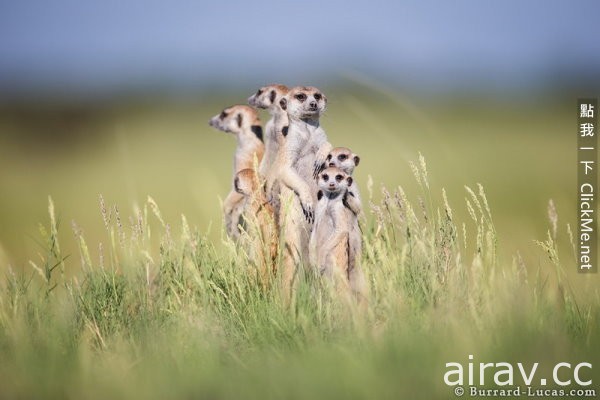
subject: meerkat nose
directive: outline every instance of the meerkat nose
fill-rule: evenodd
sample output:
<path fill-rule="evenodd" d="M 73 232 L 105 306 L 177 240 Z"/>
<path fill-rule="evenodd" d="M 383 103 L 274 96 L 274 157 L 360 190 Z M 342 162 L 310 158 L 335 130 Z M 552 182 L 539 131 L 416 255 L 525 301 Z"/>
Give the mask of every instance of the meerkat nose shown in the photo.
<path fill-rule="evenodd" d="M 332 161 L 330 164 L 329 162 L 329 167 L 335 167 L 335 165 Z"/>
<path fill-rule="evenodd" d="M 317 102 L 315 101 L 311 101 L 309 105 L 312 108 L 317 108 Z"/>

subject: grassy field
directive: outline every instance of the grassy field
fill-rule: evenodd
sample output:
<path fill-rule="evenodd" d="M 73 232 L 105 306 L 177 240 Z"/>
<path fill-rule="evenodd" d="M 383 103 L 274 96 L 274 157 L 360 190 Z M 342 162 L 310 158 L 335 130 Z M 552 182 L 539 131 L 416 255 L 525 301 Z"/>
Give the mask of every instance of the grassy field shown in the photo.
<path fill-rule="evenodd" d="M 278 288 L 261 290 L 252 277 L 253 262 L 222 236 L 219 201 L 229 190 L 234 139 L 207 127 L 207 119 L 246 94 L 207 102 L 166 102 L 138 105 L 110 105 L 91 113 L 78 109 L 56 118 L 45 110 L 5 111 L 0 117 L 0 165 L 0 265 L 3 271 L 0 302 L 0 398 L 374 398 L 454 398 L 453 390 L 444 384 L 445 363 L 455 361 L 467 365 L 469 353 L 479 362 L 540 362 L 539 375 L 550 379 L 552 365 L 561 361 L 600 361 L 600 299 L 595 276 L 577 276 L 566 224 L 575 225 L 575 160 L 572 103 L 503 103 L 466 98 L 449 101 L 412 99 L 382 90 L 326 91 L 331 102 L 323 124 L 334 145 L 346 145 L 362 156 L 356 175 L 365 200 L 364 265 L 371 288 L 368 310 L 359 310 L 332 297 L 328 286 L 311 276 L 303 277 L 293 308 L 283 304 Z M 426 157 L 427 173 L 419 157 L 419 151 Z"/>

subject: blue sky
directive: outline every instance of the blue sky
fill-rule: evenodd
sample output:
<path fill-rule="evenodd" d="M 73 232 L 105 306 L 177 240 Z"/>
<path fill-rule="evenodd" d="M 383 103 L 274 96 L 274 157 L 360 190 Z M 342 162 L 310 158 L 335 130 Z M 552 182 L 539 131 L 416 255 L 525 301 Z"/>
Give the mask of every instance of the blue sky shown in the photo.
<path fill-rule="evenodd" d="M 551 83 L 560 77 L 589 79 L 600 71 L 600 47 L 598 39 L 599 1 L 567 1 L 516 0 L 496 1 L 367 1 L 351 3 L 347 1 L 276 1 L 270 2 L 231 0 L 226 2 L 110 0 L 99 1 L 69 0 L 37 1 L 3 1 L 0 5 L 0 89 L 13 90 L 60 87 L 86 91 L 157 86 L 188 87 L 249 85 L 271 81 L 298 82 L 340 79 L 356 73 L 397 84 L 425 88 L 458 88 L 471 85 L 491 88 L 518 87 Z"/>

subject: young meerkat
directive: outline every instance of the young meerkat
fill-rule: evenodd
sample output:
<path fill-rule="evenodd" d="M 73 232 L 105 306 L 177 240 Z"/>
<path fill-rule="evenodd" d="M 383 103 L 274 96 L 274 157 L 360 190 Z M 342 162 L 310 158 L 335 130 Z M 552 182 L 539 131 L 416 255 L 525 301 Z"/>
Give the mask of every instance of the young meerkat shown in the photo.
<path fill-rule="evenodd" d="M 322 168 L 331 167 L 336 167 L 345 172 L 348 176 L 352 176 L 355 168 L 360 163 L 360 157 L 352 152 L 351 150 L 345 147 L 337 147 L 332 149 L 327 156 L 325 164 Z M 347 206 L 357 215 L 362 213 L 362 206 L 360 192 L 354 179 L 352 183 L 348 188 L 348 195 L 346 199 Z"/>
<path fill-rule="evenodd" d="M 253 169 L 255 161 L 260 162 L 262 159 L 264 151 L 264 145 L 262 139 L 262 129 L 259 117 L 257 111 L 251 107 L 244 105 L 235 105 L 225 109 L 219 114 L 210 119 L 209 125 L 214 128 L 235 135 L 237 142 L 237 147 L 235 152 L 234 161 L 233 175 L 244 169 Z M 223 205 L 226 230 L 229 236 L 235 239 L 239 238 L 239 230 L 238 225 L 243 209 L 245 196 L 239 193 L 233 188 L 224 201 Z"/>
<path fill-rule="evenodd" d="M 366 299 L 368 293 L 366 279 L 360 263 L 360 259 L 362 252 L 362 232 L 358 223 L 353 227 L 354 231 L 350 236 L 350 256 L 349 263 L 352 267 L 349 272 L 349 276 L 350 286 L 353 292 L 361 299 Z M 327 157 L 326 166 L 339 168 L 349 176 L 353 174 L 355 167 L 359 165 L 360 157 L 347 148 L 343 147 L 337 147 L 331 150 Z M 348 187 L 347 195 L 344 199 L 345 206 L 353 212 L 358 217 L 362 217 L 362 205 L 360 192 L 355 179 L 352 182 Z"/>
<path fill-rule="evenodd" d="M 288 113 L 289 125 L 282 129 L 283 139 L 274 169 L 280 186 L 281 212 L 280 224 L 282 231 L 284 243 L 283 259 L 284 263 L 283 279 L 285 289 L 292 289 L 301 262 L 308 259 L 308 245 L 312 223 L 314 219 L 314 205 L 316 201 L 317 188 L 315 172 L 319 170 L 332 147 L 320 125 L 319 119 L 326 109 L 327 98 L 316 87 L 292 87 L 280 101 L 280 107 Z"/>
<path fill-rule="evenodd" d="M 268 287 L 270 283 L 270 278 L 275 275 L 277 258 L 278 244 L 277 230 L 275 222 L 275 217 L 273 208 L 266 198 L 260 178 L 253 169 L 243 169 L 235 175 L 234 184 L 235 191 L 245 197 L 244 213 L 243 217 L 245 222 L 241 241 L 247 245 L 251 259 L 256 263 L 259 280 L 263 287 Z"/>
<path fill-rule="evenodd" d="M 359 268 L 357 262 L 360 258 L 361 246 L 361 239 L 357 215 L 345 205 L 345 199 L 349 196 L 348 189 L 353 183 L 353 178 L 349 176 L 341 169 L 334 167 L 328 167 L 320 173 L 318 179 L 318 200 L 316 208 L 316 218 L 310 241 L 310 255 L 311 263 L 323 275 L 331 279 L 340 278 L 343 287 L 350 288 L 352 292 L 357 292 L 359 288 L 355 288 L 352 277 L 356 275 L 355 269 Z"/>

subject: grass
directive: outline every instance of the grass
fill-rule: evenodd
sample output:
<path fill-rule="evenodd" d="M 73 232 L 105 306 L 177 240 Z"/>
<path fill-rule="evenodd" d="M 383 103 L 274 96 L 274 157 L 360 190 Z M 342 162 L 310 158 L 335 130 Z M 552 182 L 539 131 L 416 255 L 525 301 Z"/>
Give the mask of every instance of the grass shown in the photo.
<path fill-rule="evenodd" d="M 371 291 L 367 311 L 339 302 L 319 279 L 307 275 L 301 280 L 294 306 L 290 309 L 281 300 L 278 286 L 261 290 L 246 252 L 224 238 L 217 243 L 181 216 L 173 222 L 163 215 L 156 201 L 150 197 L 128 217 L 100 197 L 100 213 L 105 228 L 100 244 L 87 241 L 81 226 L 71 224 L 78 250 L 67 258 L 60 245 L 60 221 L 53 201 L 49 199 L 49 225 L 40 229 L 40 257 L 26 269 L 5 271 L 0 297 L 0 398 L 209 398 L 213 399 L 396 398 L 453 398 L 453 391 L 443 383 L 446 362 L 457 361 L 466 366 L 471 353 L 477 362 L 540 362 L 540 373 L 549 378 L 548 368 L 559 361 L 600 361 L 600 299 L 592 277 L 574 277 L 569 247 L 558 249 L 568 235 L 555 227 L 556 211 L 550 206 L 551 224 L 546 241 L 526 244 L 545 258 L 530 266 L 517 253 L 511 263 L 500 258 L 502 238 L 496 228 L 483 186 L 464 187 L 464 219 L 451 207 L 446 191 L 432 184 L 423 156 L 409 165 L 416 179 L 415 201 L 400 187 L 378 191 L 370 178 L 366 186 L 363 263 Z"/>

